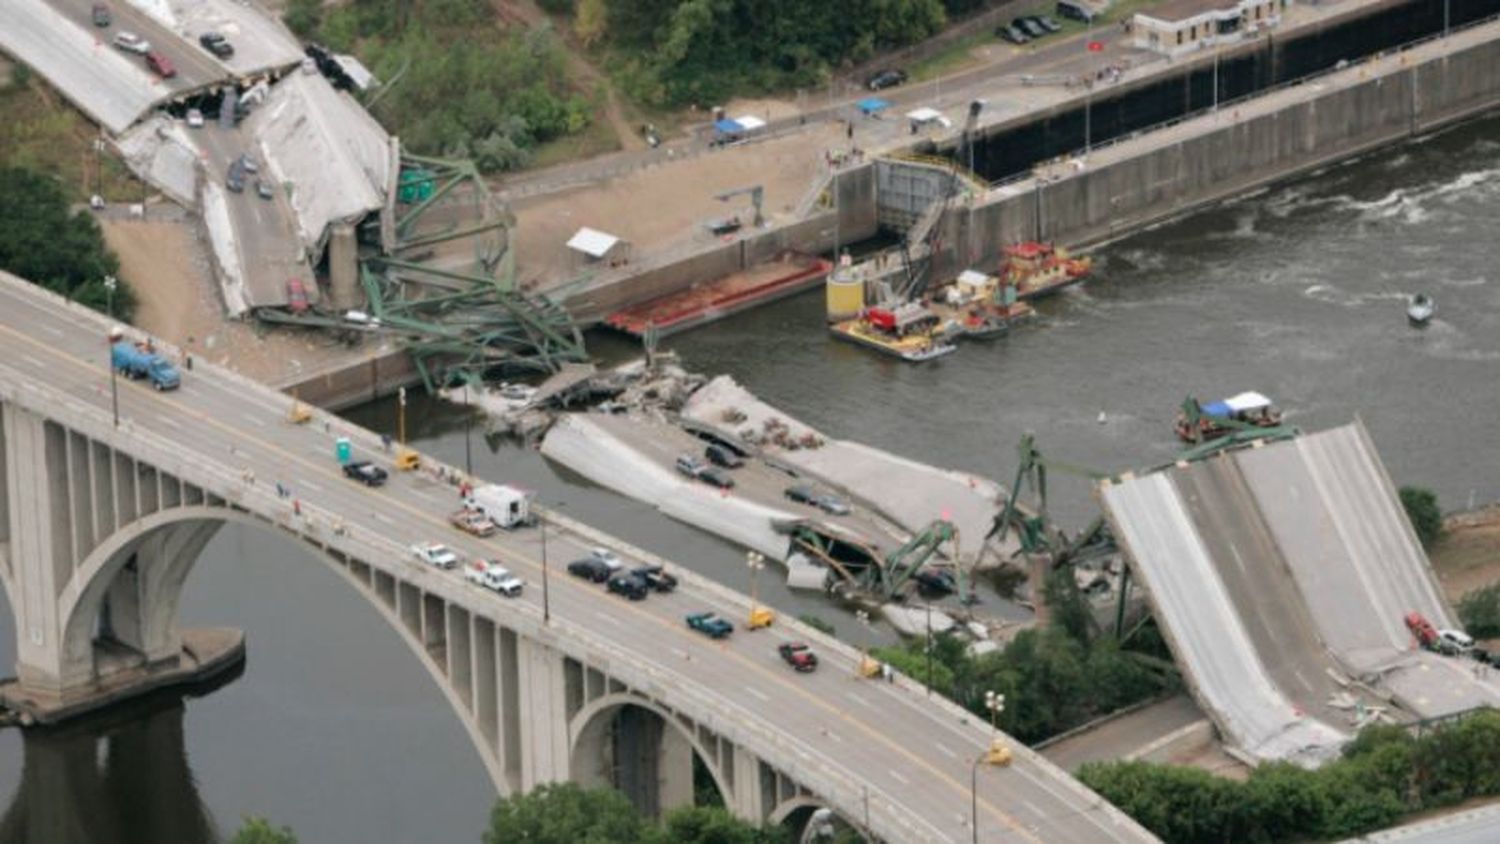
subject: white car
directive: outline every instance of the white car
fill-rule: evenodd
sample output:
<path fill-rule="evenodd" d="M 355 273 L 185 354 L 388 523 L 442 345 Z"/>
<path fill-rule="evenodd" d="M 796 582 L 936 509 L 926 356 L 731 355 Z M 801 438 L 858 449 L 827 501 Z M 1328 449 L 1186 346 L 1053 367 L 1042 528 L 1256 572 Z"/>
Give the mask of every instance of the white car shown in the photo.
<path fill-rule="evenodd" d="M 1439 645 L 1441 649 L 1449 653 L 1466 653 L 1472 650 L 1474 646 L 1474 640 L 1467 634 L 1461 631 L 1452 629 L 1439 629 L 1438 634 Z"/>
<path fill-rule="evenodd" d="M 470 582 L 509 597 L 517 597 L 522 593 L 523 583 L 503 566 L 498 563 L 480 560 L 476 561 L 465 568 L 465 577 Z"/>
<path fill-rule="evenodd" d="M 621 570 L 624 568 L 624 563 L 614 552 L 602 547 L 593 547 L 590 552 L 590 557 L 602 563 L 609 569 L 612 574 Z"/>
<path fill-rule="evenodd" d="M 204 118 L 200 109 L 193 108 L 186 111 L 186 123 L 191 128 L 202 128 L 204 125 Z"/>
<path fill-rule="evenodd" d="M 151 45 L 143 38 L 133 33 L 126 31 L 120 31 L 113 39 L 114 46 L 123 50 L 144 55 L 151 51 Z"/>
<path fill-rule="evenodd" d="M 418 560 L 441 569 L 452 569 L 459 563 L 458 555 L 442 543 L 427 543 L 412 546 L 411 551 Z"/>

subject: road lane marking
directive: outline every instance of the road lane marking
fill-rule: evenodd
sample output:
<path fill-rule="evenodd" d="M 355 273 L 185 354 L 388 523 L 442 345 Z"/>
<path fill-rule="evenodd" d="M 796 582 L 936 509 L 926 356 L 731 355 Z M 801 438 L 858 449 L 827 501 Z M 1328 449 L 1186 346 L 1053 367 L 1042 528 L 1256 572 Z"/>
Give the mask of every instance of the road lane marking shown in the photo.
<path fill-rule="evenodd" d="M 935 748 L 951 758 L 956 759 L 958 758 L 957 754 L 946 746 L 939 742 L 934 742 Z"/>
<path fill-rule="evenodd" d="M 735 651 L 726 651 L 729 656 L 752 670 L 781 685 L 796 695 L 844 720 L 873 740 L 930 772 L 960 794 L 967 792 L 967 785 L 864 721 L 853 717 L 829 700 L 812 693 L 752 660 L 748 655 Z M 320 474 L 335 477 L 334 471 L 326 465 L 296 456 L 291 450 L 232 427 L 218 418 L 183 402 L 173 402 L 159 393 L 142 391 L 142 400 L 157 402 L 162 407 L 197 419 L 205 425 L 218 429 L 231 438 L 255 442 L 272 457 L 282 456 L 302 463 Z M 10 326 L 0 326 L 0 330 L 85 371 L 92 369 L 86 361 L 69 352 L 52 348 Z M 1003 808 L 985 798 L 980 801 L 987 811 L 1023 838 L 1041 844 L 1041 840 Z M 445 525 L 444 521 L 436 515 L 425 512 L 394 495 L 385 498 L 393 506 L 408 511 L 421 520 L 436 525 Z M 682 628 L 642 608 L 628 606 L 639 618 L 682 636 L 688 634 Z M 512 558 L 533 568 L 540 568 L 540 563 L 521 552 L 500 546 Z M 208 378 L 205 393 L 210 389 L 238 398 L 242 395 L 226 391 L 223 384 Z M 564 579 L 565 589 L 583 590 L 582 585 Z M 81 400 L 97 409 L 97 397 L 85 396 Z M 45 316 L 56 317 L 40 307 L 33 306 Z M 15 298 L 28 305 L 26 299 L 17 294 Z M 755 717 L 766 719 L 766 715 L 751 713 Z M 324 454 L 323 448 L 316 448 L 317 453 Z M 868 706 L 869 701 L 855 697 Z M 1074 803 L 1083 796 L 1075 794 Z M 376 534 L 382 541 L 390 539 Z M 940 724 L 940 718 L 931 723 Z"/>
<path fill-rule="evenodd" d="M 394 526 L 397 523 L 391 518 L 378 510 L 376 511 L 371 511 L 371 516 L 376 519 L 388 525 Z"/>
<path fill-rule="evenodd" d="M 177 430 L 182 430 L 182 426 L 177 422 L 167 417 L 159 417 L 158 421 Z"/>
<path fill-rule="evenodd" d="M 866 698 L 853 691 L 850 691 L 846 693 L 849 698 L 867 707 L 873 707 L 873 704 Z"/>
<path fill-rule="evenodd" d="M 764 702 L 770 702 L 770 697 L 758 689 L 752 686 L 746 686 L 745 688 L 747 692 L 756 697 Z"/>
<path fill-rule="evenodd" d="M 36 368 L 41 369 L 47 369 L 46 365 L 41 361 L 32 356 L 23 354 L 21 356 L 23 360 L 29 363 Z"/>
<path fill-rule="evenodd" d="M 893 769 L 888 771 L 890 776 L 905 785 L 910 785 L 910 781 L 899 773 Z"/>
<path fill-rule="evenodd" d="M 605 613 L 597 613 L 595 617 L 614 626 L 623 626 L 623 622 L 611 614 Z"/>
<path fill-rule="evenodd" d="M 300 485 L 319 494 L 323 494 L 325 491 L 321 486 L 311 481 L 305 480 L 301 480 Z"/>

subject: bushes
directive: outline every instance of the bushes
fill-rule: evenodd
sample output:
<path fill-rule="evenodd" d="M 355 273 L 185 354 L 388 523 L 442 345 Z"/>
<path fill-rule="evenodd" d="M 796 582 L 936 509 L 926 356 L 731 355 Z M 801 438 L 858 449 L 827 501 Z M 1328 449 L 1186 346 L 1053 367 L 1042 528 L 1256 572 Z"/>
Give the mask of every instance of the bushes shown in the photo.
<path fill-rule="evenodd" d="M 1243 783 L 1217 778 L 1199 770 L 1136 762 L 1089 763 L 1079 771 L 1079 778 L 1167 842 L 1232 841 L 1268 842 L 1307 839 L 1341 838 L 1388 826 L 1404 815 L 1453 804 L 1474 797 L 1500 794 L 1500 712 L 1485 711 L 1414 738 L 1401 727 L 1381 726 L 1367 728 L 1345 749 L 1343 757 L 1313 772 L 1287 764 L 1261 765 Z"/>
<path fill-rule="evenodd" d="M 1500 637 L 1500 582 L 1467 592 L 1458 602 L 1457 611 L 1466 631 L 1478 638 L 1491 638 Z"/>
<path fill-rule="evenodd" d="M 493 10 L 482 0 L 435 0 L 420 4 L 378 0 L 344 5 L 326 12 L 309 0 L 294 0 L 287 13 L 287 22 L 300 32 L 311 31 L 336 50 L 352 50 L 390 87 L 374 105 L 371 111 L 415 153 L 472 158 L 482 171 L 492 172 L 525 166 L 537 144 L 580 131 L 589 125 L 594 103 L 570 89 L 562 48 L 548 27 L 505 33 L 494 26 Z"/>
<path fill-rule="evenodd" d="M 1443 529 L 1442 518 L 1436 495 L 1430 490 L 1419 487 L 1402 486 L 1399 490 L 1399 497 L 1415 531 L 1424 549 L 1430 549 L 1440 537 Z"/>

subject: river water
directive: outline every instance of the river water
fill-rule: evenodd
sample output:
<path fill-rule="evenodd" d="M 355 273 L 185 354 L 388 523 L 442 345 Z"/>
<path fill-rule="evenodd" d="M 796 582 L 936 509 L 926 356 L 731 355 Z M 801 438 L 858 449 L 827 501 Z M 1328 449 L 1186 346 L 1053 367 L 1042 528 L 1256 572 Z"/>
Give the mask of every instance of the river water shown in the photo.
<path fill-rule="evenodd" d="M 1291 422 L 1312 430 L 1363 418 L 1395 482 L 1431 486 L 1449 510 L 1500 498 L 1500 280 L 1493 277 L 1500 262 L 1500 119 L 1491 119 L 1307 178 L 1121 241 L 1101 250 L 1096 281 L 1041 305 L 1042 319 L 1007 338 L 920 367 L 901 364 L 834 341 L 822 329 L 821 294 L 798 297 L 665 342 L 696 371 L 730 373 L 761 397 L 835 436 L 857 439 L 926 461 L 1011 480 L 1018 437 L 1033 430 L 1046 456 L 1107 471 L 1161 463 L 1177 453 L 1169 423 L 1185 394 L 1216 398 L 1253 388 L 1276 398 Z M 243 678 L 183 705 L 171 698 L 55 736 L 0 732 L 0 844 L 195 844 L 228 838 L 244 813 L 264 814 L 318 843 L 477 841 L 493 797 L 486 775 L 443 698 L 398 638 L 352 591 L 292 542 L 231 524 L 210 544 L 189 583 L 182 610 L 188 623 L 236 625 L 247 630 L 250 655 Z M 572 514 L 744 589 L 749 576 L 736 549 L 547 464 L 532 450 L 486 440 L 477 426 L 468 438 L 478 474 L 528 484 Z M 449 407 L 417 401 L 408 418 L 420 447 L 462 466 L 466 418 Z M 1085 481 L 1053 473 L 1051 513 L 1066 525 L 1079 526 L 1095 513 Z M 854 639 L 873 635 L 814 598 L 791 595 L 767 578 L 761 593 L 787 613 L 817 612 Z M 1439 316 L 1426 331 L 1405 326 L 1403 298 L 1416 290 L 1436 296 Z M 383 401 L 349 414 L 377 430 L 394 429 L 394 407 Z M 0 665 L 13 663 L 14 643 L 8 608 L 0 605 Z M 620 354 L 625 344 L 601 338 L 596 349 Z"/>

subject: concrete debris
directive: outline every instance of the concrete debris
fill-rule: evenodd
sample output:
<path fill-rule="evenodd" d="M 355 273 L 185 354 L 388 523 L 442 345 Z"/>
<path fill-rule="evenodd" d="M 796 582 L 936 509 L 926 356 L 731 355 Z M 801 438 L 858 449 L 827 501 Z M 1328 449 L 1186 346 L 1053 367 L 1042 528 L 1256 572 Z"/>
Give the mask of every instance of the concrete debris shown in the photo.
<path fill-rule="evenodd" d="M 933 634 L 945 633 L 956 627 L 957 623 L 946 611 L 936 608 L 905 606 L 894 604 L 882 605 L 880 613 L 902 635 L 912 637 L 925 636 L 930 628 Z"/>

